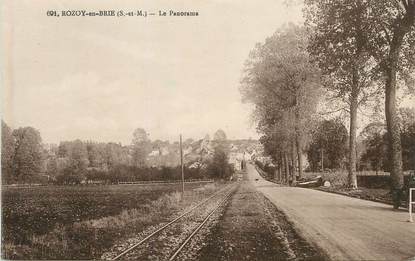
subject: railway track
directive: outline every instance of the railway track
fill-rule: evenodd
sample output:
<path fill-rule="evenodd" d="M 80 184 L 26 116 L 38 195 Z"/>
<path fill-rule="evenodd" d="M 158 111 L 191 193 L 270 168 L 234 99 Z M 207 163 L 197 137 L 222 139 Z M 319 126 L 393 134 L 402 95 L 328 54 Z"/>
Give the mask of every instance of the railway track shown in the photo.
<path fill-rule="evenodd" d="M 206 224 L 210 219 L 221 207 L 225 205 L 233 193 L 239 185 L 239 183 L 231 184 L 200 202 L 198 204 L 156 230 L 138 242 L 126 249 L 110 260 L 132 259 L 137 260 L 167 260 L 172 261 L 177 259 L 177 258 L 191 241 Z"/>

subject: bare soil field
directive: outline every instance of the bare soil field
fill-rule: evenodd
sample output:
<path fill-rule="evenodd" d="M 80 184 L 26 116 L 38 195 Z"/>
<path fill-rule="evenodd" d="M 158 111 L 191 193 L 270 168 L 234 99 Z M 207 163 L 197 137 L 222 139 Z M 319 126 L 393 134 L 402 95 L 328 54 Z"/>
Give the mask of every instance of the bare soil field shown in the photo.
<path fill-rule="evenodd" d="M 220 188 L 223 184 L 194 184 L 186 184 L 186 194 L 182 202 L 180 192 L 181 184 L 166 184 L 147 186 L 122 185 L 102 186 L 50 186 L 18 189 L 12 188 L 2 188 L 2 194 L 2 257 L 8 259 L 98 259 L 104 251 L 112 246 L 116 241 L 143 230 L 147 227 L 167 220 L 171 215 L 208 196 Z"/>

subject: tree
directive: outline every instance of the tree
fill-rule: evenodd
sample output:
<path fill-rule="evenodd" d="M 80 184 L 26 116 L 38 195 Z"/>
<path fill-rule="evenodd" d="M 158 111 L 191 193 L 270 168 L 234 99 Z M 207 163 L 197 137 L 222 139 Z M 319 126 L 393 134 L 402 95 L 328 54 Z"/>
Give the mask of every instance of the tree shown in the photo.
<path fill-rule="evenodd" d="M 41 137 L 39 131 L 31 127 L 23 127 L 25 128 L 20 128 L 13 131 L 13 135 L 15 139 L 15 149 L 13 159 L 13 171 L 14 175 L 17 180 L 25 182 L 29 181 L 41 172 L 42 168 L 42 154 Z"/>
<path fill-rule="evenodd" d="M 280 143 L 279 152 L 280 164 L 284 165 L 285 174 L 289 169 L 293 170 L 292 162 L 297 160 L 300 178 L 303 170 L 302 156 L 309 127 L 308 121 L 316 111 L 320 88 L 320 74 L 317 66 L 312 63 L 307 50 L 307 33 L 305 29 L 296 25 L 290 24 L 278 30 L 273 36 L 266 39 L 265 43 L 256 45 L 255 49 L 251 52 L 246 63 L 240 90 L 244 101 L 253 103 L 255 107 L 253 118 L 257 123 L 257 130 L 266 135 L 284 141 Z M 293 180 L 295 183 L 295 175 L 292 175 Z"/>
<path fill-rule="evenodd" d="M 399 208 L 403 185 L 402 156 L 402 151 L 401 138 L 398 121 L 398 115 L 396 101 L 397 82 L 407 83 L 413 82 L 413 78 L 415 50 L 415 0 L 405 0 L 385 1 L 367 0 L 370 4 L 370 16 L 366 23 L 366 28 L 369 28 L 365 32 L 368 36 L 369 45 L 368 49 L 376 61 L 378 66 L 384 77 L 382 83 L 385 95 L 385 110 L 389 151 L 389 156 L 391 164 L 391 170 L 392 190 L 394 194 L 394 207 Z"/>
<path fill-rule="evenodd" d="M 277 129 L 275 129 L 275 131 L 271 133 L 261 136 L 259 140 L 262 145 L 263 146 L 265 155 L 269 155 L 272 159 L 278 166 L 277 171 L 274 175 L 274 179 L 281 183 L 284 182 L 284 178 L 288 176 L 288 173 L 285 174 L 287 175 L 283 175 L 284 171 L 283 167 L 284 163 L 284 160 L 282 155 L 285 147 L 286 145 L 283 139 L 281 139 L 282 135 L 277 133 Z"/>
<path fill-rule="evenodd" d="M 56 176 L 57 176 L 58 172 L 59 172 L 57 160 L 55 157 L 51 157 L 47 159 L 46 166 L 46 174 L 51 177 Z"/>
<path fill-rule="evenodd" d="M 76 172 L 82 172 L 89 166 L 90 162 L 90 158 L 88 152 L 88 144 L 78 139 L 73 141 L 64 141 L 59 143 L 58 149 L 58 153 L 59 157 L 67 159 L 66 167 L 72 168 Z"/>
<path fill-rule="evenodd" d="M 2 127 L 1 134 L 1 171 L 2 179 L 3 183 L 8 183 L 13 181 L 13 158 L 15 147 L 15 140 L 12 134 L 12 130 L 2 119 L 1 123 Z"/>
<path fill-rule="evenodd" d="M 86 145 L 88 156 L 89 166 L 92 167 L 98 168 L 105 169 L 109 166 L 106 165 L 105 156 L 106 145 L 105 143 L 87 142 Z"/>
<path fill-rule="evenodd" d="M 216 131 L 214 135 L 214 140 L 217 141 L 226 141 L 227 139 L 227 137 L 225 133 L 222 129 L 220 129 Z"/>
<path fill-rule="evenodd" d="M 139 167 L 143 167 L 147 164 L 146 163 L 147 156 L 150 151 L 151 147 L 151 143 L 145 130 L 141 128 L 137 128 L 134 132 L 133 134 L 132 147 L 132 156 L 135 166 Z"/>
<path fill-rule="evenodd" d="M 80 140 L 76 140 L 72 142 L 71 146 L 71 150 L 69 156 L 69 167 L 73 173 L 82 175 L 88 166 L 89 164 L 88 156 L 88 152 L 86 143 L 85 143 Z"/>
<path fill-rule="evenodd" d="M 349 133 L 348 178 L 349 185 L 353 188 L 357 188 L 356 169 L 356 139 L 358 108 L 366 103 L 368 99 L 376 93 L 377 89 L 372 85 L 376 75 L 375 64 L 367 49 L 368 42 L 366 38 L 364 20 L 368 18 L 369 12 L 366 0 L 338 0 L 334 1 L 314 0 L 306 0 L 306 7 L 305 11 L 307 19 L 307 24 L 312 32 L 310 41 L 309 50 L 313 57 L 317 61 L 322 72 L 326 78 L 325 85 L 327 89 L 331 92 L 331 99 L 340 100 L 348 105 L 348 109 L 350 118 Z"/>
<path fill-rule="evenodd" d="M 214 152 L 213 157 L 210 161 L 208 165 L 208 172 L 211 176 L 213 178 L 223 179 L 227 179 L 233 174 L 233 170 L 229 162 L 228 156 L 226 151 L 224 150 L 223 146 L 217 146 L 214 148 Z"/>
<path fill-rule="evenodd" d="M 415 170 L 415 108 L 401 108 L 399 111 L 399 122 L 401 135 L 402 147 L 402 162 L 403 170 Z"/>
<path fill-rule="evenodd" d="M 399 118 L 398 118 L 400 130 L 401 133 L 409 132 L 411 128 L 411 127 L 415 122 L 415 108 L 412 108 L 404 107 L 399 109 Z"/>
<path fill-rule="evenodd" d="M 388 157 L 388 150 L 387 146 L 388 142 L 388 138 L 386 128 L 386 124 L 378 122 L 374 122 L 367 125 L 362 131 L 360 135 L 363 139 L 365 149 L 361 159 L 364 163 L 365 161 L 370 162 L 372 169 L 377 170 L 391 171 L 391 163 Z M 402 164 L 403 170 L 411 170 L 415 169 L 415 109 L 411 108 L 404 108 L 399 109 L 398 119 L 400 130 L 400 135 L 402 143 Z"/>
<path fill-rule="evenodd" d="M 129 157 L 128 148 L 116 143 L 111 142 L 106 144 L 105 153 L 105 160 L 106 164 L 110 169 L 121 165 L 126 165 L 124 166 L 130 165 L 130 162 Z"/>
<path fill-rule="evenodd" d="M 311 167 L 315 171 L 319 169 L 319 165 L 321 170 L 328 169 L 334 169 L 341 168 L 343 164 L 347 150 L 347 129 L 339 119 L 334 119 L 332 120 L 325 120 L 320 123 L 317 128 L 314 132 L 312 138 L 307 154 Z"/>
<path fill-rule="evenodd" d="M 209 134 L 206 134 L 203 139 L 205 141 L 210 141 L 210 138 Z"/>
<path fill-rule="evenodd" d="M 220 129 L 215 132 L 213 142 L 213 146 L 214 148 L 218 147 L 222 150 L 228 155 L 230 150 L 230 144 L 228 143 L 226 133 L 221 129 Z"/>
<path fill-rule="evenodd" d="M 377 172 L 381 170 L 389 170 L 387 159 L 386 131 L 384 124 L 379 122 L 375 122 L 369 124 L 364 128 L 359 136 L 363 137 L 363 142 L 365 149 L 361 157 L 362 162 L 368 161 L 370 165 L 372 170 L 375 170 Z"/>
<path fill-rule="evenodd" d="M 90 163 L 88 155 L 87 143 L 80 140 L 75 140 L 73 141 L 67 141 L 59 143 L 58 152 L 59 156 L 66 159 L 65 163 L 61 172 L 57 177 L 57 182 L 61 184 L 78 184 L 86 178 L 87 167 L 88 167 Z"/>
<path fill-rule="evenodd" d="M 402 133 L 401 138 L 403 146 L 402 146 L 403 168 L 403 170 L 414 170 L 415 168 L 415 122 L 413 122 L 409 127 L 408 125 L 407 131 Z"/>

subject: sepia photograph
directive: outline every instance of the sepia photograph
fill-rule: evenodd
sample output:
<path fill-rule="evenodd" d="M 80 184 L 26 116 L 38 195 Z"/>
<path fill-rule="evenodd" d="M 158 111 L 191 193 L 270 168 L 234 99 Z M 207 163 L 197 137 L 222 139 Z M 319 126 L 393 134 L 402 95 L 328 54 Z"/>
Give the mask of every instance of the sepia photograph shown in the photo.
<path fill-rule="evenodd" d="M 0 4 L 1 193 L 0 260 L 127 260 L 160 261 L 415 261 L 415 0 L 87 0 L 3 0 Z"/>

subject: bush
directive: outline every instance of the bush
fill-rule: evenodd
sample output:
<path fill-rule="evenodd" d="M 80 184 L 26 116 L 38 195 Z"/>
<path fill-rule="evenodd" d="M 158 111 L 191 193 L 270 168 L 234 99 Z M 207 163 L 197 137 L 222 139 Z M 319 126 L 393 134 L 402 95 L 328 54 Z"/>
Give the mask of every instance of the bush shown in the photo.
<path fill-rule="evenodd" d="M 65 184 L 70 185 L 81 184 L 82 181 L 85 180 L 85 175 L 84 171 L 76 171 L 70 167 L 68 167 L 64 169 L 62 174 L 58 175 L 56 178 L 56 183 L 61 185 Z"/>
<path fill-rule="evenodd" d="M 268 164 L 263 164 L 263 163 L 259 161 L 255 161 L 255 164 L 264 172 L 262 173 L 266 175 L 266 177 L 263 177 L 269 180 L 272 179 L 274 179 L 275 175 L 276 167 Z"/>
<path fill-rule="evenodd" d="M 72 170 L 69 167 L 64 170 L 62 174 L 57 175 L 55 183 L 59 185 L 74 185 L 82 183 L 83 181 L 90 182 L 95 182 L 107 184 L 111 183 L 116 184 L 120 182 L 156 181 L 181 180 L 181 166 L 156 168 L 152 167 L 141 167 L 122 165 L 118 165 L 107 171 L 96 169 L 91 169 L 78 173 Z M 201 168 L 191 168 L 185 167 L 184 169 L 185 179 L 203 179 L 208 177 L 207 172 Z"/>

